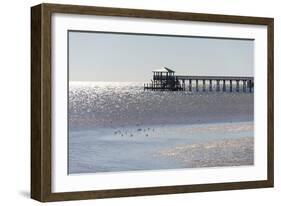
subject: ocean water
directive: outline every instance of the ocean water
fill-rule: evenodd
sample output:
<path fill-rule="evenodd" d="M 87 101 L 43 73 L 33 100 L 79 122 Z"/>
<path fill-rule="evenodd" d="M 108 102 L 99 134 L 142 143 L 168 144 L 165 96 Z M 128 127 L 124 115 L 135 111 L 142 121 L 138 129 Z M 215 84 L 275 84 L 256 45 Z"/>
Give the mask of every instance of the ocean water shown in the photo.
<path fill-rule="evenodd" d="M 111 172 L 186 168 L 216 166 L 236 166 L 253 164 L 253 144 L 248 138 L 254 139 L 253 129 L 254 93 L 220 92 L 156 91 L 143 91 L 143 83 L 94 82 L 69 82 L 69 91 L 68 115 L 69 123 L 69 151 L 68 172 L 72 174 L 77 173 Z M 181 149 L 190 145 L 194 146 L 199 145 L 200 152 L 189 149 Z M 180 152 L 173 156 L 169 155 L 172 151 L 181 146 Z M 210 145 L 214 146 L 218 149 L 210 150 Z M 223 142 L 226 140 L 234 140 L 227 143 Z M 238 160 L 233 163 L 232 159 Z"/>

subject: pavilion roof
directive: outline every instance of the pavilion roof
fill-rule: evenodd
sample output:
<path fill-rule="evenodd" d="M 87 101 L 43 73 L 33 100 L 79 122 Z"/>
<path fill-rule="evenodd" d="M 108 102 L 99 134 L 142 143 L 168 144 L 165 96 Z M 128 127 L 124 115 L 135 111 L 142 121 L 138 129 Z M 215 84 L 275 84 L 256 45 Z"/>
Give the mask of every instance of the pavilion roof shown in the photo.
<path fill-rule="evenodd" d="M 166 67 L 164 67 L 162 68 L 157 70 L 153 70 L 153 72 L 160 72 L 171 73 L 175 73 L 175 71 L 173 71 L 173 70 Z"/>

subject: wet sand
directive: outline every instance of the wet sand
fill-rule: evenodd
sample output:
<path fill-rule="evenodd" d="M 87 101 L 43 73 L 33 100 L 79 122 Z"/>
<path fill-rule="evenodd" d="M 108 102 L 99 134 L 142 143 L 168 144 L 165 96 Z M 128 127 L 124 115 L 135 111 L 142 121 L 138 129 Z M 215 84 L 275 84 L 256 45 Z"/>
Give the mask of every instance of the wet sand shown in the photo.
<path fill-rule="evenodd" d="M 240 137 L 242 138 L 228 139 L 224 139 L 212 141 L 206 143 L 190 144 L 174 147 L 170 149 L 162 150 L 156 153 L 155 155 L 181 162 L 186 168 L 210 167 L 233 166 L 254 165 L 254 137 Z"/>

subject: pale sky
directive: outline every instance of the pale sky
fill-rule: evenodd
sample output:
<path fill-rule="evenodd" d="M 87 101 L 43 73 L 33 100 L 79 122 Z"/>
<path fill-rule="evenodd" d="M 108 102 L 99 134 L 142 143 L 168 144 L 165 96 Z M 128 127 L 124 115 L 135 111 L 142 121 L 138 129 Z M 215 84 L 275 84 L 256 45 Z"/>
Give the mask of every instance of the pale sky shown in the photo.
<path fill-rule="evenodd" d="M 190 37 L 162 36 L 125 34 L 109 33 L 78 32 L 69 31 L 69 81 L 98 81 L 121 82 L 149 82 L 152 77 L 152 70 L 160 69 L 163 67 L 167 67 L 173 70 L 178 74 L 183 75 L 205 75 L 238 76 L 253 76 L 254 72 L 254 40 L 221 39 Z"/>

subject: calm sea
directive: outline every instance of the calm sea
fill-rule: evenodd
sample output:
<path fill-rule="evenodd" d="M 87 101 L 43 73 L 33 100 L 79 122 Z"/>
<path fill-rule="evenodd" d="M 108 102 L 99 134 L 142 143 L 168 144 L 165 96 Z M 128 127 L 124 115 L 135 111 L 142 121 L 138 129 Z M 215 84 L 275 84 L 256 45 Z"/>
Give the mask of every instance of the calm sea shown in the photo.
<path fill-rule="evenodd" d="M 160 124 L 192 124 L 207 123 L 226 122 L 249 121 L 253 121 L 254 101 L 253 93 L 219 92 L 199 92 L 177 91 L 173 92 L 169 91 L 143 91 L 143 83 L 98 82 L 70 82 L 69 87 L 69 129 L 126 126 Z"/>
<path fill-rule="evenodd" d="M 158 91 L 143 91 L 143 83 L 99 82 L 69 82 L 69 108 L 68 112 L 69 124 L 69 173 L 113 172 L 158 169 L 169 169 L 195 167 L 193 163 L 189 164 L 176 160 L 157 155 L 161 151 L 169 150 L 187 144 L 205 143 L 209 141 L 216 141 L 224 139 L 231 139 L 254 136 L 253 131 L 254 93 L 218 92 Z M 244 148 L 237 152 L 230 151 L 229 159 L 237 159 L 236 164 L 229 161 L 227 165 L 246 165 L 253 160 L 253 146 L 242 147 L 236 143 L 237 149 Z M 201 151 L 202 156 L 196 154 L 196 161 L 200 162 L 200 160 L 209 162 L 212 160 L 206 158 L 215 157 Z M 213 165 L 219 164 L 216 162 L 228 162 L 221 158 L 227 156 L 225 151 L 219 155 L 218 151 L 212 152 L 217 155 Z M 230 156 L 237 153 L 237 157 Z M 199 163 L 196 167 L 204 165 Z M 244 151 L 249 151 L 245 156 Z"/>

